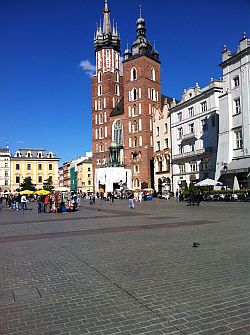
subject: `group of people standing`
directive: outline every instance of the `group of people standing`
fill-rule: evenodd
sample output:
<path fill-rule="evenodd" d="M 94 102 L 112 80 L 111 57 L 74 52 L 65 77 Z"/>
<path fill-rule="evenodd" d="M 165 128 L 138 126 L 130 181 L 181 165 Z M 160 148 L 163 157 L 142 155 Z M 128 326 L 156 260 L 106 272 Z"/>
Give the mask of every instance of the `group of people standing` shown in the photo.
<path fill-rule="evenodd" d="M 0 197 L 0 201 L 1 207 L 1 209 L 5 200 L 5 205 L 11 210 L 27 210 L 27 204 L 29 200 L 26 195 L 18 193 L 19 194 L 9 194 L 5 197 Z"/>
<path fill-rule="evenodd" d="M 38 208 L 38 213 L 58 213 L 71 212 L 75 211 L 79 206 L 80 208 L 80 194 L 72 193 L 71 194 L 70 192 L 65 194 L 61 193 L 55 193 L 48 195 L 41 195 L 35 200 L 37 200 Z"/>

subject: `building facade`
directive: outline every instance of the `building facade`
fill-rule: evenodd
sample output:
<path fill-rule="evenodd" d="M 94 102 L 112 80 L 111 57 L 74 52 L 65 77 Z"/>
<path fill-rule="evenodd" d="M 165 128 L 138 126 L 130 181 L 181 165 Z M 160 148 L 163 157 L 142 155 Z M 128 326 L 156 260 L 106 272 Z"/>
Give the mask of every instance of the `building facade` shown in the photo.
<path fill-rule="evenodd" d="M 223 93 L 219 99 L 220 115 L 220 121 L 218 145 L 218 151 L 216 169 L 216 178 L 223 182 L 232 189 L 234 177 L 237 176 L 240 187 L 250 188 L 250 98 L 250 42 L 245 33 L 240 41 L 236 52 L 231 53 L 225 45 L 222 55 L 222 62 L 220 65 L 223 72 Z"/>
<path fill-rule="evenodd" d="M 0 148 L 0 192 L 9 191 L 11 190 L 11 156 L 10 151 L 8 147 L 4 148 Z"/>
<path fill-rule="evenodd" d="M 96 168 L 120 167 L 119 177 L 124 175 L 122 168 L 130 169 L 132 177 L 132 188 L 139 188 L 154 187 L 153 127 L 153 114 L 161 109 L 161 94 L 159 53 L 153 49 L 146 36 L 145 20 L 140 16 L 136 23 L 136 38 L 131 47 L 125 50 L 123 65 L 123 77 L 121 73 L 120 40 L 117 28 L 111 26 L 110 19 L 110 11 L 106 0 L 103 12 L 103 27 L 98 27 L 95 35 L 94 42 L 96 57 L 96 73 L 92 79 L 92 132 L 93 170 L 94 176 Z M 103 170 L 99 175 L 105 176 L 107 172 Z M 113 184 L 115 189 L 118 180 L 114 180 Z M 97 192 L 100 185 L 95 187 Z M 128 181 L 120 180 L 126 184 Z"/>
<path fill-rule="evenodd" d="M 62 166 L 58 168 L 58 185 L 59 187 L 63 187 L 64 186 L 63 171 L 63 166 Z"/>
<path fill-rule="evenodd" d="M 13 157 L 11 155 L 11 191 L 13 192 L 19 189 L 20 185 L 26 177 L 31 177 L 33 185 L 34 183 L 37 190 L 43 189 L 43 182 L 52 176 L 53 186 L 58 188 L 58 163 L 60 159 L 52 152 L 47 151 L 42 149 L 36 149 L 32 148 L 30 149 L 21 149 L 17 150 Z"/>
<path fill-rule="evenodd" d="M 160 195 L 165 190 L 172 191 L 172 180 L 171 157 L 171 131 L 170 114 L 169 110 L 173 99 L 168 97 L 162 96 L 162 105 L 161 109 L 157 109 L 154 114 L 153 119 L 154 159 L 154 188 Z"/>
<path fill-rule="evenodd" d="M 217 150 L 217 143 L 219 124 L 219 97 L 222 92 L 222 81 L 211 79 L 210 84 L 201 90 L 197 83 L 195 87 L 184 91 L 181 102 L 177 103 L 173 102 L 170 110 L 171 120 L 172 157 L 172 167 L 173 191 L 180 190 L 191 183 L 195 183 L 206 178 L 214 179 L 215 175 Z"/>
<path fill-rule="evenodd" d="M 84 160 L 82 161 L 77 164 L 77 188 L 78 192 L 83 193 L 93 193 L 93 174 L 92 159 L 90 158 L 86 160 Z"/>

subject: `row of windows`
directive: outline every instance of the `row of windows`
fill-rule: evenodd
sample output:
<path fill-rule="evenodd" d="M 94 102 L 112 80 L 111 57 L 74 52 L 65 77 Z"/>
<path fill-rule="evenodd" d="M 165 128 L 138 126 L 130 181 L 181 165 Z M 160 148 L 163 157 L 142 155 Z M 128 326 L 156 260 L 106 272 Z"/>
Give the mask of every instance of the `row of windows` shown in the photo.
<path fill-rule="evenodd" d="M 112 50 L 112 53 L 110 49 L 105 49 L 107 50 L 102 49 L 104 50 L 98 52 L 97 55 L 97 65 L 98 69 L 100 69 L 104 66 L 109 69 L 111 65 L 111 57 L 114 61 L 114 64 L 116 69 L 119 69 L 119 53 Z M 112 56 L 113 54 L 113 58 Z M 105 61 L 106 59 L 106 63 Z"/>
<path fill-rule="evenodd" d="M 166 138 L 164 140 L 164 148 L 162 149 L 166 149 L 169 148 L 169 140 L 170 139 Z M 162 142 L 158 141 L 156 143 L 156 150 L 159 151 L 161 150 L 161 143 Z"/>
<path fill-rule="evenodd" d="M 27 163 L 26 168 L 27 170 L 31 170 L 32 166 L 32 164 L 31 163 Z M 37 163 L 37 168 L 38 170 L 42 170 L 43 168 L 43 164 L 39 163 L 38 165 Z M 48 164 L 48 168 L 49 170 L 53 170 L 53 164 Z M 20 170 L 20 164 L 18 163 L 16 163 L 16 167 L 15 165 L 16 170 Z"/>
<path fill-rule="evenodd" d="M 239 97 L 235 99 L 234 98 L 233 105 L 233 113 L 235 114 L 239 114 L 241 112 L 241 108 L 240 99 Z M 204 112 L 207 111 L 207 102 L 205 101 L 200 104 L 200 112 Z M 194 108 L 193 106 L 188 108 L 188 117 L 193 117 L 195 115 Z M 177 122 L 181 122 L 183 119 L 183 112 L 178 112 L 177 115 Z"/>
<path fill-rule="evenodd" d="M 170 170 L 170 160 L 168 160 L 164 159 L 164 161 L 160 160 L 157 160 L 157 172 L 164 172 L 162 171 L 166 172 L 164 171 L 169 172 Z"/>
<path fill-rule="evenodd" d="M 133 81 L 137 79 L 138 79 L 137 70 L 135 67 L 131 69 L 130 76 L 131 81 Z M 149 78 L 154 81 L 156 80 L 156 73 L 154 68 L 153 67 L 150 69 Z"/>
<path fill-rule="evenodd" d="M 207 103 L 206 101 L 202 101 L 204 102 L 200 103 L 200 112 L 204 112 L 208 110 Z M 195 115 L 194 111 L 194 107 L 189 107 L 188 110 L 188 117 L 193 117 Z M 177 113 L 177 122 L 181 122 L 184 118 L 183 117 L 183 113 L 182 111 Z"/>
<path fill-rule="evenodd" d="M 200 168 L 197 161 L 192 161 L 188 163 L 184 164 L 184 163 L 179 164 L 178 167 L 179 173 L 184 174 L 182 173 L 189 172 L 198 172 L 201 167 L 202 172 L 203 171 L 205 171 L 211 168 L 211 162 L 208 158 L 204 158 L 200 163 Z"/>
<path fill-rule="evenodd" d="M 119 97 L 120 93 L 120 89 L 118 84 L 116 84 L 115 87 L 115 95 L 118 95 Z M 98 87 L 98 96 L 101 96 L 103 93 L 102 89 L 102 85 L 99 84 Z"/>
<path fill-rule="evenodd" d="M 98 83 L 101 83 L 102 81 L 102 72 L 99 71 L 98 74 Z M 117 82 L 118 84 L 119 80 L 119 74 L 117 70 L 115 73 L 115 82 Z"/>
<path fill-rule="evenodd" d="M 194 162 L 190 162 L 185 164 L 180 164 L 178 165 L 179 171 L 179 173 L 185 173 L 186 171 L 189 172 L 197 172 L 198 170 L 197 163 L 196 161 L 192 161 Z"/>
<path fill-rule="evenodd" d="M 20 184 L 21 182 L 21 177 L 20 176 L 16 176 L 15 178 L 16 182 L 16 184 Z M 39 183 L 43 183 L 44 179 L 43 181 L 43 176 L 38 176 L 37 181 Z M 48 176 L 51 177 L 52 179 L 52 176 Z M 31 176 L 26 176 L 29 177 Z"/>
<path fill-rule="evenodd" d="M 166 122 L 164 125 L 164 133 L 167 134 L 168 132 L 168 125 Z M 156 136 L 160 136 L 160 128 L 158 125 L 156 128 Z"/>
<path fill-rule="evenodd" d="M 201 120 L 201 127 L 203 132 L 208 130 L 209 122 L 208 118 Z M 195 132 L 195 128 L 194 123 L 189 123 L 191 124 L 188 124 L 189 133 L 187 134 L 193 134 Z M 183 127 L 179 127 L 177 130 L 178 134 L 178 139 L 182 139 L 183 137 Z M 211 126 L 213 127 L 217 126 L 216 125 L 215 115 L 213 115 L 211 119 Z"/>
<path fill-rule="evenodd" d="M 131 101 L 135 101 L 139 99 L 141 99 L 141 88 L 132 88 L 131 91 L 128 92 L 128 100 Z M 159 95 L 158 91 L 157 91 L 153 88 L 148 88 L 148 99 L 159 102 Z"/>
<path fill-rule="evenodd" d="M 106 98 L 103 98 L 103 101 L 102 98 L 97 99 L 99 100 L 95 100 L 95 107 L 94 105 L 95 111 L 105 109 L 106 107 Z M 119 98 L 117 98 L 113 97 L 112 102 L 112 106 L 114 109 L 119 102 L 120 101 Z"/>
<path fill-rule="evenodd" d="M 29 158 L 33 157 L 42 158 L 46 158 L 44 157 L 50 158 L 54 158 L 54 156 L 52 152 L 49 153 L 45 156 L 42 152 L 38 152 L 36 155 L 36 156 L 31 153 L 32 152 L 27 152 L 24 157 Z M 15 155 L 15 157 L 22 157 L 22 153 L 18 151 L 17 151 Z"/>
<path fill-rule="evenodd" d="M 235 130 L 234 129 L 233 147 L 235 150 L 240 149 L 244 148 L 243 147 L 242 129 L 240 128 L 239 128 Z M 186 145 L 185 146 L 185 152 L 194 152 L 196 145 L 194 140 Z M 178 152 L 179 154 L 183 154 L 184 152 L 184 147 L 182 144 L 179 144 L 178 147 Z"/>

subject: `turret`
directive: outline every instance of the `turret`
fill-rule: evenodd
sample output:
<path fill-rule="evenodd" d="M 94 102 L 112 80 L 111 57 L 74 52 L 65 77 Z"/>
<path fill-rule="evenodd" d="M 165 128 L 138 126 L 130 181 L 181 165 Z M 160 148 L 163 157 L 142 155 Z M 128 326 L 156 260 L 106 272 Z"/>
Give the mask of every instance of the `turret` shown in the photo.
<path fill-rule="evenodd" d="M 127 60 L 131 58 L 139 57 L 137 56 L 143 55 L 147 56 L 157 61 L 159 61 L 159 53 L 157 50 L 153 50 L 152 46 L 149 40 L 147 39 L 146 34 L 146 28 L 145 21 L 141 14 L 141 6 L 140 9 L 140 17 L 137 19 L 136 24 L 136 32 L 137 36 L 132 45 L 131 50 L 127 47 L 126 51 L 125 49 L 124 57 L 126 61 Z"/>

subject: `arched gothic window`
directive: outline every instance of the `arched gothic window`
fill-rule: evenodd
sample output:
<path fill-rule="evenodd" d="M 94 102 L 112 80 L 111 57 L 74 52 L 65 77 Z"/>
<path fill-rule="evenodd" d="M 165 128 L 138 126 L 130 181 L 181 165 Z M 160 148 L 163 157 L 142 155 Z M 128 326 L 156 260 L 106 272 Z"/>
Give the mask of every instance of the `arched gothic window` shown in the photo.
<path fill-rule="evenodd" d="M 99 115 L 99 124 L 103 124 L 103 115 L 101 112 Z"/>
<path fill-rule="evenodd" d="M 99 138 L 103 138 L 104 136 L 104 132 L 102 126 L 99 130 Z"/>
<path fill-rule="evenodd" d="M 137 188 L 139 187 L 139 180 L 136 178 L 134 181 L 134 187 Z"/>
<path fill-rule="evenodd" d="M 135 103 L 132 108 L 132 114 L 133 116 L 137 116 L 138 114 L 137 107 Z"/>
<path fill-rule="evenodd" d="M 116 120 L 115 122 L 114 120 L 113 127 L 113 133 L 112 140 L 116 142 L 117 144 L 122 145 L 123 145 L 123 125 L 121 121 L 122 120 Z"/>
<path fill-rule="evenodd" d="M 100 72 L 98 72 L 98 81 L 99 83 L 102 82 L 102 73 Z"/>
<path fill-rule="evenodd" d="M 137 91 L 135 87 L 132 91 L 132 100 L 136 100 L 137 98 Z"/>
<path fill-rule="evenodd" d="M 153 68 L 151 68 L 151 78 L 154 82 L 155 80 L 155 69 Z"/>
<path fill-rule="evenodd" d="M 131 81 L 138 79 L 137 78 L 137 72 L 135 68 L 132 68 L 131 71 Z"/>
<path fill-rule="evenodd" d="M 137 132 L 138 130 L 138 124 L 136 120 L 134 120 L 132 126 L 132 130 L 133 132 Z"/>
<path fill-rule="evenodd" d="M 115 81 L 118 82 L 119 82 L 119 75 L 117 71 L 115 73 Z"/>
<path fill-rule="evenodd" d="M 136 136 L 135 135 L 133 143 L 134 147 L 137 147 L 138 145 L 138 140 Z"/>
<path fill-rule="evenodd" d="M 98 96 L 101 96 L 102 94 L 102 87 L 100 84 L 98 87 Z"/>
<path fill-rule="evenodd" d="M 102 99 L 100 97 L 99 101 L 99 104 L 98 109 L 101 110 L 102 108 Z"/>

